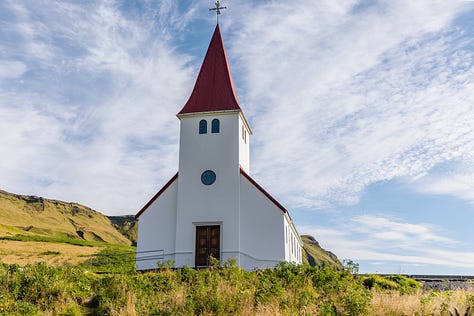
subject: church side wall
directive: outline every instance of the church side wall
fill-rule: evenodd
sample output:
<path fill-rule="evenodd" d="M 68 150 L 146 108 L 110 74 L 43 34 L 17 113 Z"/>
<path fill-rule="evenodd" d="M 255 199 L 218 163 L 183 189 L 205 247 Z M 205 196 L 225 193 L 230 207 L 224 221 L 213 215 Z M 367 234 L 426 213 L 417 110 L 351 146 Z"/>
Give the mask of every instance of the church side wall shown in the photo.
<path fill-rule="evenodd" d="M 153 202 L 139 218 L 138 225 L 137 260 L 137 270 L 157 269 L 157 261 L 167 262 L 166 261 L 175 261 L 175 243 L 177 192 L 178 183 L 179 179 L 177 179 Z M 158 254 L 164 253 L 164 257 L 161 261 L 156 258 L 148 260 L 140 260 L 142 257 L 155 255 L 157 253 L 139 253 L 143 251 L 151 251 L 154 250 L 164 250 Z"/>
<path fill-rule="evenodd" d="M 240 133 L 239 142 L 239 160 L 240 166 L 245 172 L 249 174 L 250 172 L 250 138 L 251 134 L 241 115 L 239 115 L 239 135 Z"/>
<path fill-rule="evenodd" d="M 291 220 L 287 213 L 285 216 L 285 260 L 289 262 L 300 264 L 302 263 L 302 244 L 297 231 L 295 227 L 291 224 Z"/>
<path fill-rule="evenodd" d="M 240 221 L 241 231 L 240 244 L 241 258 L 240 263 L 243 268 L 248 270 L 273 267 L 280 262 L 285 260 L 284 220 L 284 213 L 245 177 L 240 175 L 240 190 L 241 212 Z"/>

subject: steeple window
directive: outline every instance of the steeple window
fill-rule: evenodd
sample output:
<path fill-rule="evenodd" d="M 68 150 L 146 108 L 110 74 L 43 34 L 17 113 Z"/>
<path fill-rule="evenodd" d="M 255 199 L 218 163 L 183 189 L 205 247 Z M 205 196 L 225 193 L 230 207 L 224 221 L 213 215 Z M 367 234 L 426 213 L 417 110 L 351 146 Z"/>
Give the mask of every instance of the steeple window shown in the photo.
<path fill-rule="evenodd" d="M 245 143 L 246 143 L 247 137 L 247 133 L 245 128 L 243 124 L 242 127 L 242 139 L 244 142 Z"/>
<path fill-rule="evenodd" d="M 211 123 L 211 132 L 214 133 L 219 133 L 220 131 L 220 121 L 217 119 L 213 119 Z"/>
<path fill-rule="evenodd" d="M 199 123 L 199 134 L 207 134 L 207 121 L 203 119 Z"/>

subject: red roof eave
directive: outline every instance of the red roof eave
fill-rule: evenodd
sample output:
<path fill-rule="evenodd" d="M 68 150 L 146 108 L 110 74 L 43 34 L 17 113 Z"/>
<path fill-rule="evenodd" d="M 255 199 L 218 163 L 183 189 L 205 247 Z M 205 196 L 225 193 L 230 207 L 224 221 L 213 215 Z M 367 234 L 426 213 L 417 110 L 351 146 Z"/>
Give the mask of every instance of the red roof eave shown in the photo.
<path fill-rule="evenodd" d="M 178 173 L 176 173 L 152 198 L 135 216 L 135 219 L 138 219 L 148 208 L 154 202 L 178 177 Z"/>
<path fill-rule="evenodd" d="M 240 173 L 248 180 L 271 201 L 284 213 L 287 213 L 289 216 L 289 214 L 286 208 L 283 206 L 264 189 L 252 178 L 241 168 L 240 169 Z"/>

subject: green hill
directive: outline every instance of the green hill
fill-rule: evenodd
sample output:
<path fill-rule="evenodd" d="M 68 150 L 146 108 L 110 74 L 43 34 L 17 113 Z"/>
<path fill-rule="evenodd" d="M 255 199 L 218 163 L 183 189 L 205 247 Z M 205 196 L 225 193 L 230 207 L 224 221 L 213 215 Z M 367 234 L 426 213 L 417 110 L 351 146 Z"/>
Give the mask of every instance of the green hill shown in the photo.
<path fill-rule="evenodd" d="M 319 243 L 314 237 L 307 235 L 302 235 L 301 238 L 304 244 L 303 249 L 303 263 L 306 263 L 312 266 L 317 266 L 321 267 L 327 265 L 333 266 L 339 269 L 342 269 L 342 265 L 341 263 L 335 254 L 320 247 Z"/>
<path fill-rule="evenodd" d="M 112 223 L 115 228 L 123 235 L 129 239 L 132 243 L 132 245 L 136 245 L 138 237 L 138 222 L 133 215 L 127 215 L 123 216 L 108 216 Z"/>
<path fill-rule="evenodd" d="M 47 199 L 40 197 L 13 194 L 0 190 L 0 236 L 5 237 L 19 235 L 77 239 L 79 240 L 104 242 L 114 244 L 130 245 L 132 243 L 113 226 L 111 220 L 102 214 L 89 208 L 79 204 Z"/>

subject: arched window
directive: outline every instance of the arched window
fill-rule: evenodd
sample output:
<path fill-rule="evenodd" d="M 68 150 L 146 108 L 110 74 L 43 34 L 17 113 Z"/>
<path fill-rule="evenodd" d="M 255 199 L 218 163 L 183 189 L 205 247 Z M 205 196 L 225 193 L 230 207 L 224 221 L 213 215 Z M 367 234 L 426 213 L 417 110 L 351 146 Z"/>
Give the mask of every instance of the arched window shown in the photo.
<path fill-rule="evenodd" d="M 207 121 L 203 119 L 199 123 L 199 134 L 206 134 L 207 132 Z"/>
<path fill-rule="evenodd" d="M 217 119 L 213 119 L 211 125 L 211 132 L 214 133 L 219 133 L 220 131 L 220 121 Z"/>

